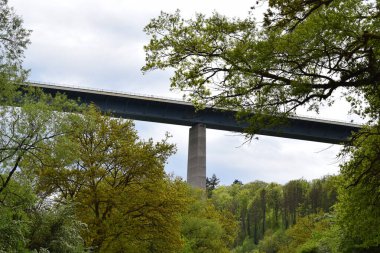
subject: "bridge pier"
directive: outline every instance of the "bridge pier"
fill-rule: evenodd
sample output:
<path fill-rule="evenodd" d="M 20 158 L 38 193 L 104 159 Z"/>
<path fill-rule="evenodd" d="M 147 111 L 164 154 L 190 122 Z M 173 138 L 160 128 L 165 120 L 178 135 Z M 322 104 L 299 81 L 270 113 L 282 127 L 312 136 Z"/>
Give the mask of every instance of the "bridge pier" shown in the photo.
<path fill-rule="evenodd" d="M 202 189 L 206 189 L 206 126 L 203 124 L 196 124 L 190 128 L 189 133 L 188 159 L 187 178 L 187 182 L 194 187 L 200 188 Z"/>

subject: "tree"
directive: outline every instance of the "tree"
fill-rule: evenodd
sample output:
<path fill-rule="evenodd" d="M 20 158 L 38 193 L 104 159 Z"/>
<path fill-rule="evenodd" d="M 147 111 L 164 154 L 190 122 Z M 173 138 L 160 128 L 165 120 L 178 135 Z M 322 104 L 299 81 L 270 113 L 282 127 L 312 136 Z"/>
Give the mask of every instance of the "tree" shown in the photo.
<path fill-rule="evenodd" d="M 30 32 L 22 27 L 22 21 L 14 12 L 12 8 L 7 5 L 8 0 L 1 0 L 0 3 L 0 107 L 1 130 L 0 135 L 1 142 L 0 147 L 0 194 L 9 182 L 10 178 L 18 166 L 18 161 L 20 158 L 16 156 L 15 161 L 11 169 L 4 169 L 9 158 L 14 158 L 12 152 L 8 152 L 9 143 L 14 140 L 13 135 L 9 136 L 4 131 L 11 132 L 14 125 L 12 121 L 7 118 L 14 116 L 14 113 L 10 112 L 6 106 L 4 109 L 4 105 L 9 105 L 9 102 L 14 100 L 16 92 L 16 87 L 13 82 L 24 79 L 26 72 L 22 69 L 21 65 L 23 57 L 23 51 L 29 42 L 29 36 Z M 18 146 L 22 146 L 23 141 L 21 141 Z"/>
<path fill-rule="evenodd" d="M 58 202 L 74 202 L 76 215 L 81 222 L 86 223 L 89 229 L 82 234 L 87 246 L 95 252 L 178 252 L 182 245 L 180 230 L 180 215 L 187 202 L 183 187 L 178 183 L 174 182 L 167 177 L 163 169 L 168 156 L 174 152 L 174 145 L 170 144 L 165 140 L 155 143 L 151 140 L 145 141 L 139 139 L 131 121 L 102 116 L 95 106 L 91 106 L 81 115 L 73 115 L 68 127 L 70 131 L 56 139 L 55 145 L 45 151 L 45 155 L 38 160 L 31 160 L 28 165 L 37 170 L 39 191 L 45 195 L 56 196 Z"/>
<path fill-rule="evenodd" d="M 214 191 L 218 185 L 220 181 L 216 176 L 214 173 L 211 178 L 206 177 L 206 191 L 209 198 L 212 196 L 213 189 Z"/>
<path fill-rule="evenodd" d="M 39 252 L 58 252 L 62 253 L 75 252 L 83 252 L 83 240 L 80 235 L 85 226 L 74 217 L 73 209 L 71 205 L 52 205 L 48 201 L 37 196 L 33 188 L 33 179 L 19 172 L 14 175 L 14 178 L 4 190 L 0 194 L 0 252 L 36 252 L 35 249 Z"/>
<path fill-rule="evenodd" d="M 27 234 L 27 245 L 28 249 L 42 252 L 43 249 L 49 252 L 65 253 L 74 252 L 84 252 L 84 241 L 80 234 L 86 230 L 86 225 L 75 217 L 74 207 L 70 204 L 58 204 L 52 205 L 45 201 L 40 200 L 41 203 L 37 203 L 32 207 L 29 215 L 30 219 L 29 230 Z"/>
<path fill-rule="evenodd" d="M 283 253 L 287 251 L 286 250 L 285 245 L 289 245 L 290 238 L 285 234 L 284 230 L 277 230 L 276 232 L 268 234 L 260 241 L 258 246 L 259 250 L 259 252 L 271 253 L 275 253 L 279 252 Z"/>
<path fill-rule="evenodd" d="M 318 214 L 312 214 L 299 219 L 297 224 L 296 224 L 284 232 L 288 238 L 283 241 L 283 245 L 280 246 L 279 252 L 334 252 L 338 252 L 333 243 L 326 238 L 327 235 L 331 236 L 332 234 L 335 238 L 339 236 L 331 233 L 333 232 L 338 233 L 335 230 L 331 231 L 332 229 L 333 220 L 330 215 Z"/>
<path fill-rule="evenodd" d="M 252 201 L 249 203 L 248 210 L 248 217 L 249 219 L 247 223 L 248 223 L 249 235 L 253 237 L 253 240 L 256 245 L 260 242 L 259 241 L 263 236 L 262 230 L 259 228 L 262 228 L 262 223 L 260 222 L 264 219 L 263 214 L 261 210 L 261 200 L 258 192 L 255 196 L 254 194 Z"/>
<path fill-rule="evenodd" d="M 213 201 L 213 205 L 219 210 L 229 210 L 231 211 L 233 207 L 233 196 L 230 195 L 228 186 L 221 186 L 214 190 L 211 200 Z"/>
<path fill-rule="evenodd" d="M 341 228 L 336 225 L 335 213 L 330 209 L 336 202 L 336 194 L 337 188 L 341 183 L 338 176 L 327 176 L 320 179 L 316 179 L 310 182 L 302 179 L 289 181 L 285 186 L 274 183 L 269 184 L 259 181 L 252 182 L 243 185 L 235 184 L 228 186 L 220 186 L 213 193 L 211 200 L 218 211 L 229 210 L 240 223 L 240 230 L 234 244 L 234 252 L 252 252 L 256 249 L 260 252 L 297 252 L 302 248 L 303 252 L 310 252 L 314 249 L 323 252 L 342 252 L 338 244 L 349 245 L 342 240 Z"/>
<path fill-rule="evenodd" d="M 8 187 L 1 192 L 0 193 L 0 252 L 23 252 L 27 247 L 29 226 L 30 224 L 30 218 L 27 211 L 31 209 L 35 204 L 37 199 L 29 182 L 28 182 L 23 178 L 18 175 L 15 175 L 16 179 L 10 182 Z"/>
<path fill-rule="evenodd" d="M 308 213 L 318 213 L 321 211 L 328 213 L 337 201 L 338 177 L 339 176 L 326 176 L 320 179 L 311 180 L 309 190 L 307 198 L 308 205 L 307 210 Z"/>
<path fill-rule="evenodd" d="M 300 209 L 306 202 L 306 193 L 308 189 L 308 184 L 305 180 L 302 179 L 298 180 L 292 180 L 285 184 L 283 188 L 283 201 L 284 215 L 285 229 L 292 225 L 296 224 L 298 215 L 301 210 Z"/>
<path fill-rule="evenodd" d="M 188 208 L 186 210 L 182 215 L 182 235 L 184 238 L 185 244 L 183 253 L 196 253 L 229 252 L 232 247 L 238 231 L 238 225 L 232 214 L 227 210 L 217 210 L 214 205 L 211 204 L 211 201 L 204 199 L 204 193 L 196 189 L 189 188 L 189 195 L 190 199 Z"/>
<path fill-rule="evenodd" d="M 269 8 L 266 13 L 263 26 L 257 25 L 253 12 L 245 19 L 234 18 L 230 19 L 215 12 L 210 18 L 198 13 L 194 19 L 184 20 L 178 11 L 173 14 L 162 13 L 145 27 L 145 32 L 151 36 L 150 43 L 145 46 L 146 54 L 146 64 L 142 71 L 157 69 L 174 68 L 175 72 L 171 80 L 171 87 L 183 91 L 197 105 L 207 104 L 240 111 L 237 117 L 251 123 L 246 131 L 250 134 L 255 134 L 262 127 L 277 124 L 285 117 L 295 113 L 297 108 L 305 106 L 310 110 L 317 110 L 322 105 L 334 103 L 332 95 L 341 92 L 351 104 L 351 111 L 375 121 L 379 118 L 380 98 L 380 30 L 379 1 L 347 0 L 296 0 L 290 1 L 274 0 L 269 2 Z"/>
<path fill-rule="evenodd" d="M 22 67 L 23 53 L 29 43 L 30 43 L 29 38 L 31 31 L 24 28 L 22 19 L 16 15 L 13 9 L 8 6 L 8 0 L 0 0 L 0 102 L 1 106 L 5 102 L 9 103 L 16 90 L 17 86 L 14 83 L 23 83 L 27 73 Z"/>
<path fill-rule="evenodd" d="M 380 248 L 380 221 L 378 217 L 380 216 L 380 128 L 378 125 L 369 129 L 365 129 L 359 137 L 354 140 L 354 146 L 348 146 L 343 153 L 349 156 L 347 161 L 341 167 L 342 173 L 341 177 L 338 197 L 339 201 L 336 206 L 339 225 L 345 237 L 345 239 L 342 244 L 347 252 L 361 249 L 370 248 L 369 252 L 377 252 Z"/>
<path fill-rule="evenodd" d="M 54 98 L 43 93 L 39 90 L 30 89 L 28 93 L 18 96 L 17 95 L 18 103 L 21 107 L 9 106 L 0 106 L 0 192 L 2 192 L 8 185 L 14 173 L 18 170 L 25 159 L 39 159 L 44 152 L 45 147 L 50 143 L 54 143 L 54 139 L 66 131 L 63 127 L 68 115 L 55 112 L 59 110 L 67 110 L 68 112 L 78 109 L 76 102 L 67 100 L 64 96 L 58 95 Z"/>
<path fill-rule="evenodd" d="M 236 178 L 233 182 L 233 184 L 239 185 L 243 185 L 242 181 L 241 181 L 237 179 Z"/>
<path fill-rule="evenodd" d="M 182 18 L 179 11 L 172 14 L 162 13 L 145 27 L 145 32 L 151 36 L 150 44 L 145 46 L 146 54 L 146 63 L 142 70 L 147 71 L 158 69 L 174 68 L 175 72 L 171 80 L 171 88 L 183 91 L 188 99 L 200 108 L 207 105 L 236 110 L 238 119 L 249 123 L 246 133 L 250 137 L 264 127 L 275 126 L 285 121 L 287 116 L 295 115 L 299 107 L 318 112 L 321 106 L 330 105 L 335 101 L 334 95 L 342 95 L 350 104 L 348 111 L 364 118 L 368 125 L 356 136 L 354 136 L 342 153 L 352 159 L 342 165 L 341 170 L 345 185 L 340 191 L 341 195 L 339 208 L 341 229 L 345 231 L 353 244 L 361 248 L 376 247 L 380 244 L 378 236 L 378 223 L 369 221 L 378 219 L 379 202 L 378 195 L 379 156 L 380 91 L 380 2 L 360 0 L 271 0 L 258 2 L 268 2 L 268 9 L 265 13 L 262 25 L 255 21 L 253 12 L 245 19 L 235 18 L 231 19 L 216 13 L 208 17 L 200 14 L 189 20 Z M 284 192 L 285 212 L 284 216 L 286 227 L 296 221 L 297 209 L 301 199 L 299 194 L 293 194 L 290 185 Z M 320 201 L 315 198 L 314 206 Z M 359 201 L 359 195 L 365 197 Z M 355 217 L 353 222 L 349 217 Z M 368 216 L 367 222 L 363 219 Z"/>
<path fill-rule="evenodd" d="M 8 0 L 0 0 L 0 193 L 6 188 L 15 172 L 20 169 L 20 165 L 27 156 L 34 157 L 38 160 L 38 155 L 43 145 L 53 141 L 55 136 L 62 134 L 61 126 L 66 115 L 56 113 L 56 111 L 65 110 L 70 113 L 74 108 L 79 109 L 74 102 L 67 100 L 64 96 L 60 95 L 53 97 L 49 95 L 43 94 L 40 90 L 32 88 L 21 88 L 20 84 L 23 84 L 28 72 L 22 68 L 23 53 L 29 43 L 29 36 L 31 31 L 24 28 L 22 19 L 15 14 L 13 9 L 7 5 Z"/>
<path fill-rule="evenodd" d="M 268 224 L 269 222 L 268 226 L 272 229 L 276 229 L 280 227 L 280 214 L 283 201 L 283 195 L 282 186 L 278 184 L 274 183 L 272 183 L 268 185 L 267 190 L 267 195 L 268 209 L 273 211 L 272 212 L 271 219 L 269 219 Z"/>

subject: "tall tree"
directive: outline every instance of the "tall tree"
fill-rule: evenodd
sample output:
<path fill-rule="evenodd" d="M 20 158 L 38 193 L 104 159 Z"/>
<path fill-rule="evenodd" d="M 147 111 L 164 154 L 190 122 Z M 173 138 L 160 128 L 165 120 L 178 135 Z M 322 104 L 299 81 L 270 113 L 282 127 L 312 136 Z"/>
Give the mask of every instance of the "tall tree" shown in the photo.
<path fill-rule="evenodd" d="M 299 216 L 300 209 L 306 202 L 306 194 L 308 190 L 308 184 L 305 180 L 299 179 L 301 180 L 292 180 L 285 184 L 283 188 L 284 214 L 285 224 L 285 228 L 291 225 L 296 224 L 298 214 Z"/>
<path fill-rule="evenodd" d="M 346 0 L 290 0 L 256 1 L 269 3 L 269 8 L 266 13 L 263 26 L 257 25 L 253 12 L 245 19 L 235 18 L 231 19 L 216 13 L 208 17 L 198 13 L 194 19 L 187 20 L 182 18 L 179 11 L 173 14 L 163 13 L 148 24 L 145 28 L 146 33 L 151 36 L 150 43 L 145 46 L 146 54 L 146 64 L 142 70 L 174 68 L 175 72 L 171 80 L 171 87 L 182 90 L 197 104 L 208 104 L 238 110 L 241 117 L 251 123 L 247 133 L 256 133 L 259 128 L 276 122 L 284 116 L 294 113 L 298 107 L 305 106 L 309 109 L 317 111 L 321 105 L 329 105 L 335 101 L 331 96 L 341 91 L 351 104 L 351 111 L 367 116 L 372 120 L 379 118 L 380 76 L 380 14 L 380 1 Z"/>
<path fill-rule="evenodd" d="M 19 85 L 24 83 L 28 71 L 22 69 L 23 53 L 29 43 L 29 36 L 31 31 L 24 28 L 22 19 L 15 14 L 13 8 L 9 7 L 7 0 L 0 0 L 0 193 L 6 188 L 15 172 L 20 169 L 20 165 L 27 156 L 38 158 L 38 154 L 41 150 L 42 146 L 49 142 L 52 142 L 55 136 L 62 134 L 62 130 L 60 127 L 66 115 L 56 113 L 57 110 L 65 110 L 69 112 L 77 105 L 74 102 L 68 101 L 64 96 L 58 95 L 54 98 L 44 94 L 39 90 L 25 87 L 21 89 Z"/>
<path fill-rule="evenodd" d="M 151 36 L 150 43 L 145 46 L 146 54 L 146 62 L 143 71 L 158 69 L 174 68 L 175 72 L 171 80 L 171 87 L 183 91 L 188 98 L 201 108 L 205 104 L 236 110 L 238 119 L 246 121 L 250 124 L 246 131 L 250 137 L 263 127 L 270 127 L 284 121 L 286 117 L 295 113 L 300 106 L 318 112 L 321 106 L 330 105 L 335 102 L 334 94 L 342 96 L 350 103 L 348 111 L 364 118 L 369 125 L 357 136 L 353 137 L 352 146 L 342 151 L 353 160 L 343 164 L 341 171 L 346 184 L 341 200 L 342 217 L 341 224 L 344 228 L 344 221 L 352 214 L 357 214 L 356 223 L 347 220 L 352 236 L 361 228 L 356 241 L 364 247 L 376 247 L 379 243 L 377 221 L 369 225 L 359 217 L 369 216 L 368 220 L 377 219 L 379 206 L 377 177 L 380 169 L 378 163 L 380 152 L 377 147 L 379 143 L 380 107 L 380 1 L 352 0 L 260 0 L 256 3 L 268 2 L 268 9 L 264 15 L 263 23 L 256 22 L 253 12 L 244 19 L 226 17 L 217 13 L 210 16 L 198 14 L 192 19 L 183 19 L 178 11 L 172 14 L 164 13 L 152 20 L 145 28 L 146 33 Z M 296 221 L 299 198 L 291 199 L 292 194 L 290 185 L 284 193 L 285 204 L 284 213 L 286 227 Z M 358 209 L 353 201 L 368 192 L 368 197 L 360 201 L 362 209 Z M 364 238 L 366 232 L 368 237 Z"/>
<path fill-rule="evenodd" d="M 23 82 L 27 73 L 22 67 L 23 55 L 25 49 L 30 42 L 29 37 L 31 31 L 23 27 L 23 22 L 21 18 L 15 14 L 14 9 L 8 6 L 8 0 L 0 0 L 0 104 L 2 104 L 9 101 L 15 92 L 16 87 L 15 83 Z"/>
<path fill-rule="evenodd" d="M 34 179 L 19 172 L 15 174 L 14 178 L 9 184 L 0 194 L 0 252 L 55 252 L 59 253 L 70 252 L 83 252 L 83 240 L 79 233 L 85 229 L 85 224 L 78 221 L 74 215 L 73 209 L 71 205 L 51 205 L 51 201 L 42 199 L 36 194 L 33 188 Z"/>
<path fill-rule="evenodd" d="M 318 179 L 313 180 L 310 184 L 307 200 L 309 206 L 307 208 L 309 209 L 308 212 L 313 213 L 317 213 L 321 211 L 325 212 L 329 212 L 337 200 L 338 180 L 338 176 L 325 176 L 324 178 Z"/>
<path fill-rule="evenodd" d="M 73 201 L 76 205 L 76 213 L 78 218 L 88 225 L 88 232 L 83 235 L 86 241 L 86 245 L 96 252 L 178 252 L 182 244 L 180 233 L 180 214 L 186 203 L 183 187 L 170 180 L 166 177 L 163 169 L 168 156 L 174 152 L 174 146 L 164 140 L 155 144 L 152 140 L 145 141 L 139 139 L 131 121 L 127 120 L 115 119 L 101 115 L 95 107 L 91 107 L 81 115 L 73 115 L 69 126 L 72 130 L 56 141 L 56 145 L 46 152 L 45 156 L 39 160 L 34 160 L 28 165 L 37 168 L 39 188 L 41 192 L 45 192 L 57 197 L 62 201 Z"/>
<path fill-rule="evenodd" d="M 265 187 L 264 189 L 261 189 L 260 194 L 260 207 L 262 214 L 262 235 L 264 235 L 266 230 L 266 220 L 267 202 L 267 198 L 266 194 L 267 194 Z"/>
<path fill-rule="evenodd" d="M 31 222 L 27 211 L 33 208 L 36 201 L 36 197 L 32 190 L 31 184 L 25 182 L 22 178 L 16 176 L 16 180 L 12 180 L 7 188 L 0 192 L 0 252 L 23 252 L 27 249 L 29 227 Z"/>
<path fill-rule="evenodd" d="M 212 193 L 218 185 L 220 181 L 216 176 L 214 173 L 211 178 L 206 177 L 206 191 L 209 198 L 212 196 Z"/>
<path fill-rule="evenodd" d="M 193 189 L 189 189 L 190 204 L 186 210 L 182 215 L 182 235 L 185 241 L 185 245 L 183 253 L 193 253 L 230 252 L 237 234 L 238 224 L 233 215 L 227 210 L 217 210 L 214 205 L 211 204 L 211 201 L 204 199 L 204 193 Z"/>
<path fill-rule="evenodd" d="M 283 201 L 283 194 L 281 185 L 274 183 L 272 183 L 268 185 L 267 190 L 267 197 L 268 211 L 272 209 L 272 213 L 269 227 L 272 229 L 276 229 L 280 227 L 280 214 Z"/>
<path fill-rule="evenodd" d="M 336 207 L 337 211 L 338 220 L 341 230 L 345 237 L 342 246 L 346 252 L 357 250 L 353 248 L 372 248 L 367 252 L 376 252 L 380 250 L 380 176 L 380 127 L 376 126 L 364 131 L 354 142 L 354 146 L 347 147 L 344 154 L 349 155 L 349 159 L 342 166 L 342 173 L 338 197 L 339 201 Z"/>
<path fill-rule="evenodd" d="M 69 111 L 77 107 L 76 103 L 68 100 L 63 96 L 58 96 L 54 98 L 49 95 L 44 94 L 38 90 L 33 91 L 31 89 L 28 93 L 18 97 L 18 103 L 22 107 L 0 106 L 0 192 L 6 188 L 15 172 L 20 169 L 20 166 L 26 158 L 31 159 L 39 159 L 43 153 L 44 147 L 50 143 L 54 143 L 55 137 L 63 134 L 66 130 L 61 126 L 65 125 L 64 121 L 67 119 L 68 115 L 55 112 L 58 110 L 66 109 Z"/>

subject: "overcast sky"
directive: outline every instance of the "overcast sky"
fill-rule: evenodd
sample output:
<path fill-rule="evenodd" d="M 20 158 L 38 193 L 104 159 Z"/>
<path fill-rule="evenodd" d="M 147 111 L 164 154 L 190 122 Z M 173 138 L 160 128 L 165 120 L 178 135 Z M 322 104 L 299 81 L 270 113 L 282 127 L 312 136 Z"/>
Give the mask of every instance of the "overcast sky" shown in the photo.
<path fill-rule="evenodd" d="M 169 91 L 169 82 L 170 72 L 157 71 L 142 75 L 140 70 L 144 63 L 143 45 L 148 43 L 149 38 L 144 34 L 143 29 L 150 19 L 159 15 L 160 11 L 173 12 L 178 8 L 188 18 L 199 12 L 209 14 L 215 11 L 231 17 L 237 16 L 244 17 L 250 10 L 250 6 L 256 1 L 250 0 L 202 0 L 180 1 L 161 0 L 157 1 L 141 0 L 137 1 L 127 0 L 32 0 L 10 0 L 9 3 L 24 20 L 24 27 L 33 30 L 31 38 L 32 43 L 26 52 L 24 66 L 32 71 L 29 80 L 88 87 L 176 98 L 180 98 L 182 94 Z M 211 176 L 214 172 L 220 179 L 222 184 L 231 184 L 236 178 L 246 183 L 256 180 L 284 183 L 292 179 L 304 178 L 309 180 L 329 174 L 336 174 L 339 169 L 339 162 L 336 157 L 341 146 L 327 144 L 262 136 L 248 144 L 244 144 L 244 137 L 236 133 L 213 130 L 207 130 L 207 175 Z M 166 167 L 167 172 L 186 178 L 188 143 L 188 127 L 135 121 L 136 127 L 142 137 L 146 139 L 151 137 L 157 141 L 163 138 L 167 130 L 174 136 L 170 140 L 177 145 L 177 154 L 171 157 Z M 350 120 L 344 109 L 344 105 L 340 104 L 334 108 L 322 110 L 321 117 L 343 120 Z"/>

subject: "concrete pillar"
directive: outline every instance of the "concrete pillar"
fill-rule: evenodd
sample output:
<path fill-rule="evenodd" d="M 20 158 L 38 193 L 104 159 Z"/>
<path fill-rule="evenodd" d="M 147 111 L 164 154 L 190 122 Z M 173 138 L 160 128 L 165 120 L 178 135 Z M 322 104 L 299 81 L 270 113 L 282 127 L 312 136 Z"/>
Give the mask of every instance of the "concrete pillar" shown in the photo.
<path fill-rule="evenodd" d="M 206 189 L 206 129 L 205 125 L 201 124 L 196 124 L 190 128 L 189 133 L 188 161 L 187 178 L 187 182 L 194 187 L 197 187 L 202 189 Z"/>

